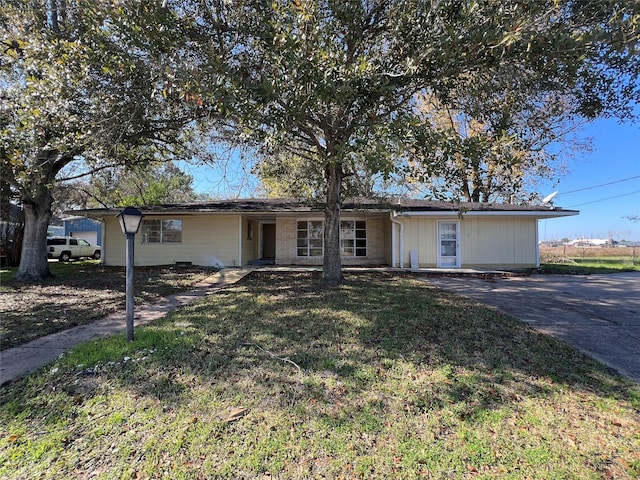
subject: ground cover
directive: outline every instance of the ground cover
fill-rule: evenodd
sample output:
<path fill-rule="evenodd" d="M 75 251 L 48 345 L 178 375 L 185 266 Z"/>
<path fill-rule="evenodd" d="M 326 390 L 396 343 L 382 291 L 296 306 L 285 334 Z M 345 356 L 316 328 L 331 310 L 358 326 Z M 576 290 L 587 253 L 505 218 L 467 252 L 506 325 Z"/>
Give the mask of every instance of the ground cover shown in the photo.
<path fill-rule="evenodd" d="M 574 247 L 568 246 L 550 247 L 540 246 L 541 272 L 548 273 L 585 274 L 594 273 L 614 273 L 628 271 L 640 271 L 640 247 L 621 247 L 617 248 L 609 247 Z"/>
<path fill-rule="evenodd" d="M 125 270 L 121 267 L 106 267 L 96 261 L 52 262 L 49 266 L 56 277 L 39 284 L 25 284 L 11 281 L 15 270 L 0 270 L 0 350 L 17 346 L 44 335 L 57 332 L 74 326 L 86 324 L 123 308 L 125 300 Z M 156 300 L 161 297 L 187 289 L 213 273 L 210 269 L 171 266 L 167 267 L 135 267 L 136 302 L 139 304 Z"/>
<path fill-rule="evenodd" d="M 377 273 L 349 274 L 340 289 L 323 290 L 315 273 L 254 272 L 237 284 L 137 330 L 135 342 L 126 342 L 122 336 L 85 343 L 37 374 L 4 387 L 0 393 L 0 478 L 403 478 L 637 478 L 640 474 L 640 388 L 563 343 L 537 333 L 522 323 L 460 297 L 435 289 L 423 278 Z"/>

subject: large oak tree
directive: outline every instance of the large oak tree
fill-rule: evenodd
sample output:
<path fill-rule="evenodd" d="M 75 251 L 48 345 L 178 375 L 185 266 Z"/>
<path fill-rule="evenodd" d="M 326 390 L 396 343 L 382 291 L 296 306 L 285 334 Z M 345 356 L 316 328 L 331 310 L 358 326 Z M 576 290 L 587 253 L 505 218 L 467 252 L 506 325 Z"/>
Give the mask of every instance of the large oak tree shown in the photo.
<path fill-rule="evenodd" d="M 575 114 L 589 118 L 606 114 L 625 114 L 631 101 L 638 101 L 638 2 L 589 0 L 483 0 L 206 0 L 120 1 L 102 12 L 99 2 L 66 1 L 32 2 L 34 12 L 24 15 L 15 0 L 2 7 L 0 25 L 10 32 L 2 37 L 8 57 L 1 67 L 0 87 L 8 101 L 2 111 L 3 142 L 1 156 L 16 166 L 25 207 L 37 212 L 27 223 L 35 225 L 46 216 L 49 183 L 74 159 L 120 158 L 126 144 L 175 145 L 178 128 L 194 115 L 180 110 L 194 105 L 208 114 L 226 116 L 226 125 L 238 140 L 260 146 L 263 155 L 290 153 L 304 159 L 312 176 L 321 177 L 319 193 L 325 204 L 324 282 L 336 286 L 342 279 L 339 244 L 340 207 L 347 178 L 364 174 L 389 173 L 398 165 L 398 152 L 424 150 L 440 137 L 420 127 L 415 100 L 417 93 L 431 95 L 447 107 L 464 91 L 476 105 L 516 88 L 539 95 L 543 92 L 570 99 Z M 422 163 L 423 170 L 438 172 L 441 160 L 435 157 Z M 70 17 L 68 4 L 73 4 L 78 13 Z M 348 184 L 368 184 L 365 178 Z M 34 273 L 20 267 L 24 277 Z M 64 16 L 56 6 L 66 6 Z M 183 103 L 170 102 L 178 95 Z"/>
<path fill-rule="evenodd" d="M 197 99 L 185 99 L 185 90 L 174 88 L 173 84 L 187 86 L 189 63 L 181 24 L 175 14 L 154 1 L 128 2 L 99 2 L 90 0 L 4 0 L 0 6 L 0 43 L 2 50 L 0 69 L 0 158 L 6 180 L 24 208 L 25 228 L 21 261 L 16 278 L 23 281 L 40 280 L 50 275 L 46 254 L 46 233 L 51 214 L 54 186 L 63 181 L 106 169 L 113 165 L 144 163 L 150 156 L 157 160 L 172 159 L 191 140 L 183 131 L 198 113 Z"/>
<path fill-rule="evenodd" d="M 339 218 L 345 178 L 365 172 L 391 172 L 398 160 L 392 156 L 400 149 L 414 151 L 425 148 L 440 137 L 417 127 L 415 94 L 428 94 L 449 107 L 462 91 L 476 104 L 516 88 L 539 96 L 545 92 L 570 99 L 574 114 L 590 118 L 601 114 L 627 114 L 629 102 L 638 100 L 638 2 L 543 0 L 533 2 L 521 0 L 346 0 L 237 0 L 168 1 L 185 18 L 191 18 L 201 48 L 203 68 L 218 69 L 226 91 L 234 94 L 233 108 L 229 112 L 237 123 L 239 134 L 262 145 L 264 155 L 287 153 L 307 161 L 309 175 L 322 176 L 320 195 L 326 204 L 323 279 L 329 285 L 337 285 L 342 279 L 339 246 Z M 208 90 L 204 84 L 202 94 L 213 101 L 221 95 L 220 85 Z M 427 171 L 439 171 L 441 159 L 433 158 L 421 165 Z"/>

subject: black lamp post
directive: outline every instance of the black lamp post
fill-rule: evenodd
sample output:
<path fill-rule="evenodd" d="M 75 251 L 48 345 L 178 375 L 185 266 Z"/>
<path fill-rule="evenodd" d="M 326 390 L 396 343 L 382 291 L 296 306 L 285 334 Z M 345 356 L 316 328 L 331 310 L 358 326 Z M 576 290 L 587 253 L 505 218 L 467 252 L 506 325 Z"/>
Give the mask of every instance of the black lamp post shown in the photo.
<path fill-rule="evenodd" d="M 126 325 L 126 334 L 127 340 L 132 341 L 134 338 L 134 239 L 142 220 L 143 214 L 137 209 L 133 207 L 127 207 L 118 214 L 118 218 L 123 232 L 126 238 L 126 314 L 127 318 Z"/>

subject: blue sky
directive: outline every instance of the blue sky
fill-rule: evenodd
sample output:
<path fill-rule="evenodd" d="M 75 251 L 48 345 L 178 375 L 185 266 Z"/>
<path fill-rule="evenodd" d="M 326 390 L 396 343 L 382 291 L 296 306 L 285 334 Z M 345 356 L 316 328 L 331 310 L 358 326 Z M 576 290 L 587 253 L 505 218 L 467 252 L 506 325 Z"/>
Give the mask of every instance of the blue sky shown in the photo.
<path fill-rule="evenodd" d="M 640 215 L 640 124 L 620 124 L 616 121 L 603 119 L 587 125 L 583 130 L 583 135 L 593 138 L 593 151 L 578 157 L 570 163 L 570 172 L 555 185 L 547 184 L 548 191 L 539 191 L 543 195 L 555 191 L 559 192 L 553 201 L 554 205 L 564 208 L 580 210 L 580 216 L 545 220 L 540 222 L 540 240 L 571 239 L 583 236 L 589 238 L 608 238 L 610 234 L 614 240 L 630 239 L 640 241 L 640 222 L 633 222 L 624 217 L 632 215 Z"/>
<path fill-rule="evenodd" d="M 580 135 L 592 138 L 593 151 L 577 155 L 569 161 L 569 172 L 556 184 L 550 182 L 540 185 L 538 193 L 543 197 L 557 190 L 558 194 L 553 201 L 554 206 L 581 211 L 579 216 L 541 220 L 539 226 L 539 240 L 559 240 L 563 238 L 611 238 L 615 240 L 631 240 L 640 241 L 640 222 L 633 222 L 625 217 L 632 215 L 640 215 L 640 124 L 621 124 L 615 120 L 602 119 L 586 125 Z M 194 187 L 196 191 L 219 197 L 240 196 L 248 197 L 254 194 L 255 180 L 239 169 L 237 160 L 231 159 L 227 169 L 202 166 L 196 167 L 181 162 L 182 169 L 194 176 Z"/>

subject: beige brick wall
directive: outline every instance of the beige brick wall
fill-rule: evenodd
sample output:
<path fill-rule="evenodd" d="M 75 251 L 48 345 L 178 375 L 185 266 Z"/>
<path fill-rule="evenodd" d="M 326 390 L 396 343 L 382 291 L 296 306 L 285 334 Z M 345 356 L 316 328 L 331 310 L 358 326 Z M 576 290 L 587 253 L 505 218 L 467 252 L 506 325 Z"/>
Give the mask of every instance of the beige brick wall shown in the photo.
<path fill-rule="evenodd" d="M 324 220 L 318 216 L 308 217 L 288 218 L 277 218 L 276 223 L 276 263 L 282 265 L 322 265 L 322 257 L 297 257 L 297 220 Z M 342 257 L 342 265 L 363 265 L 386 264 L 385 255 L 385 217 L 374 217 L 366 218 L 354 216 L 342 216 L 343 220 L 367 220 L 367 257 Z"/>

